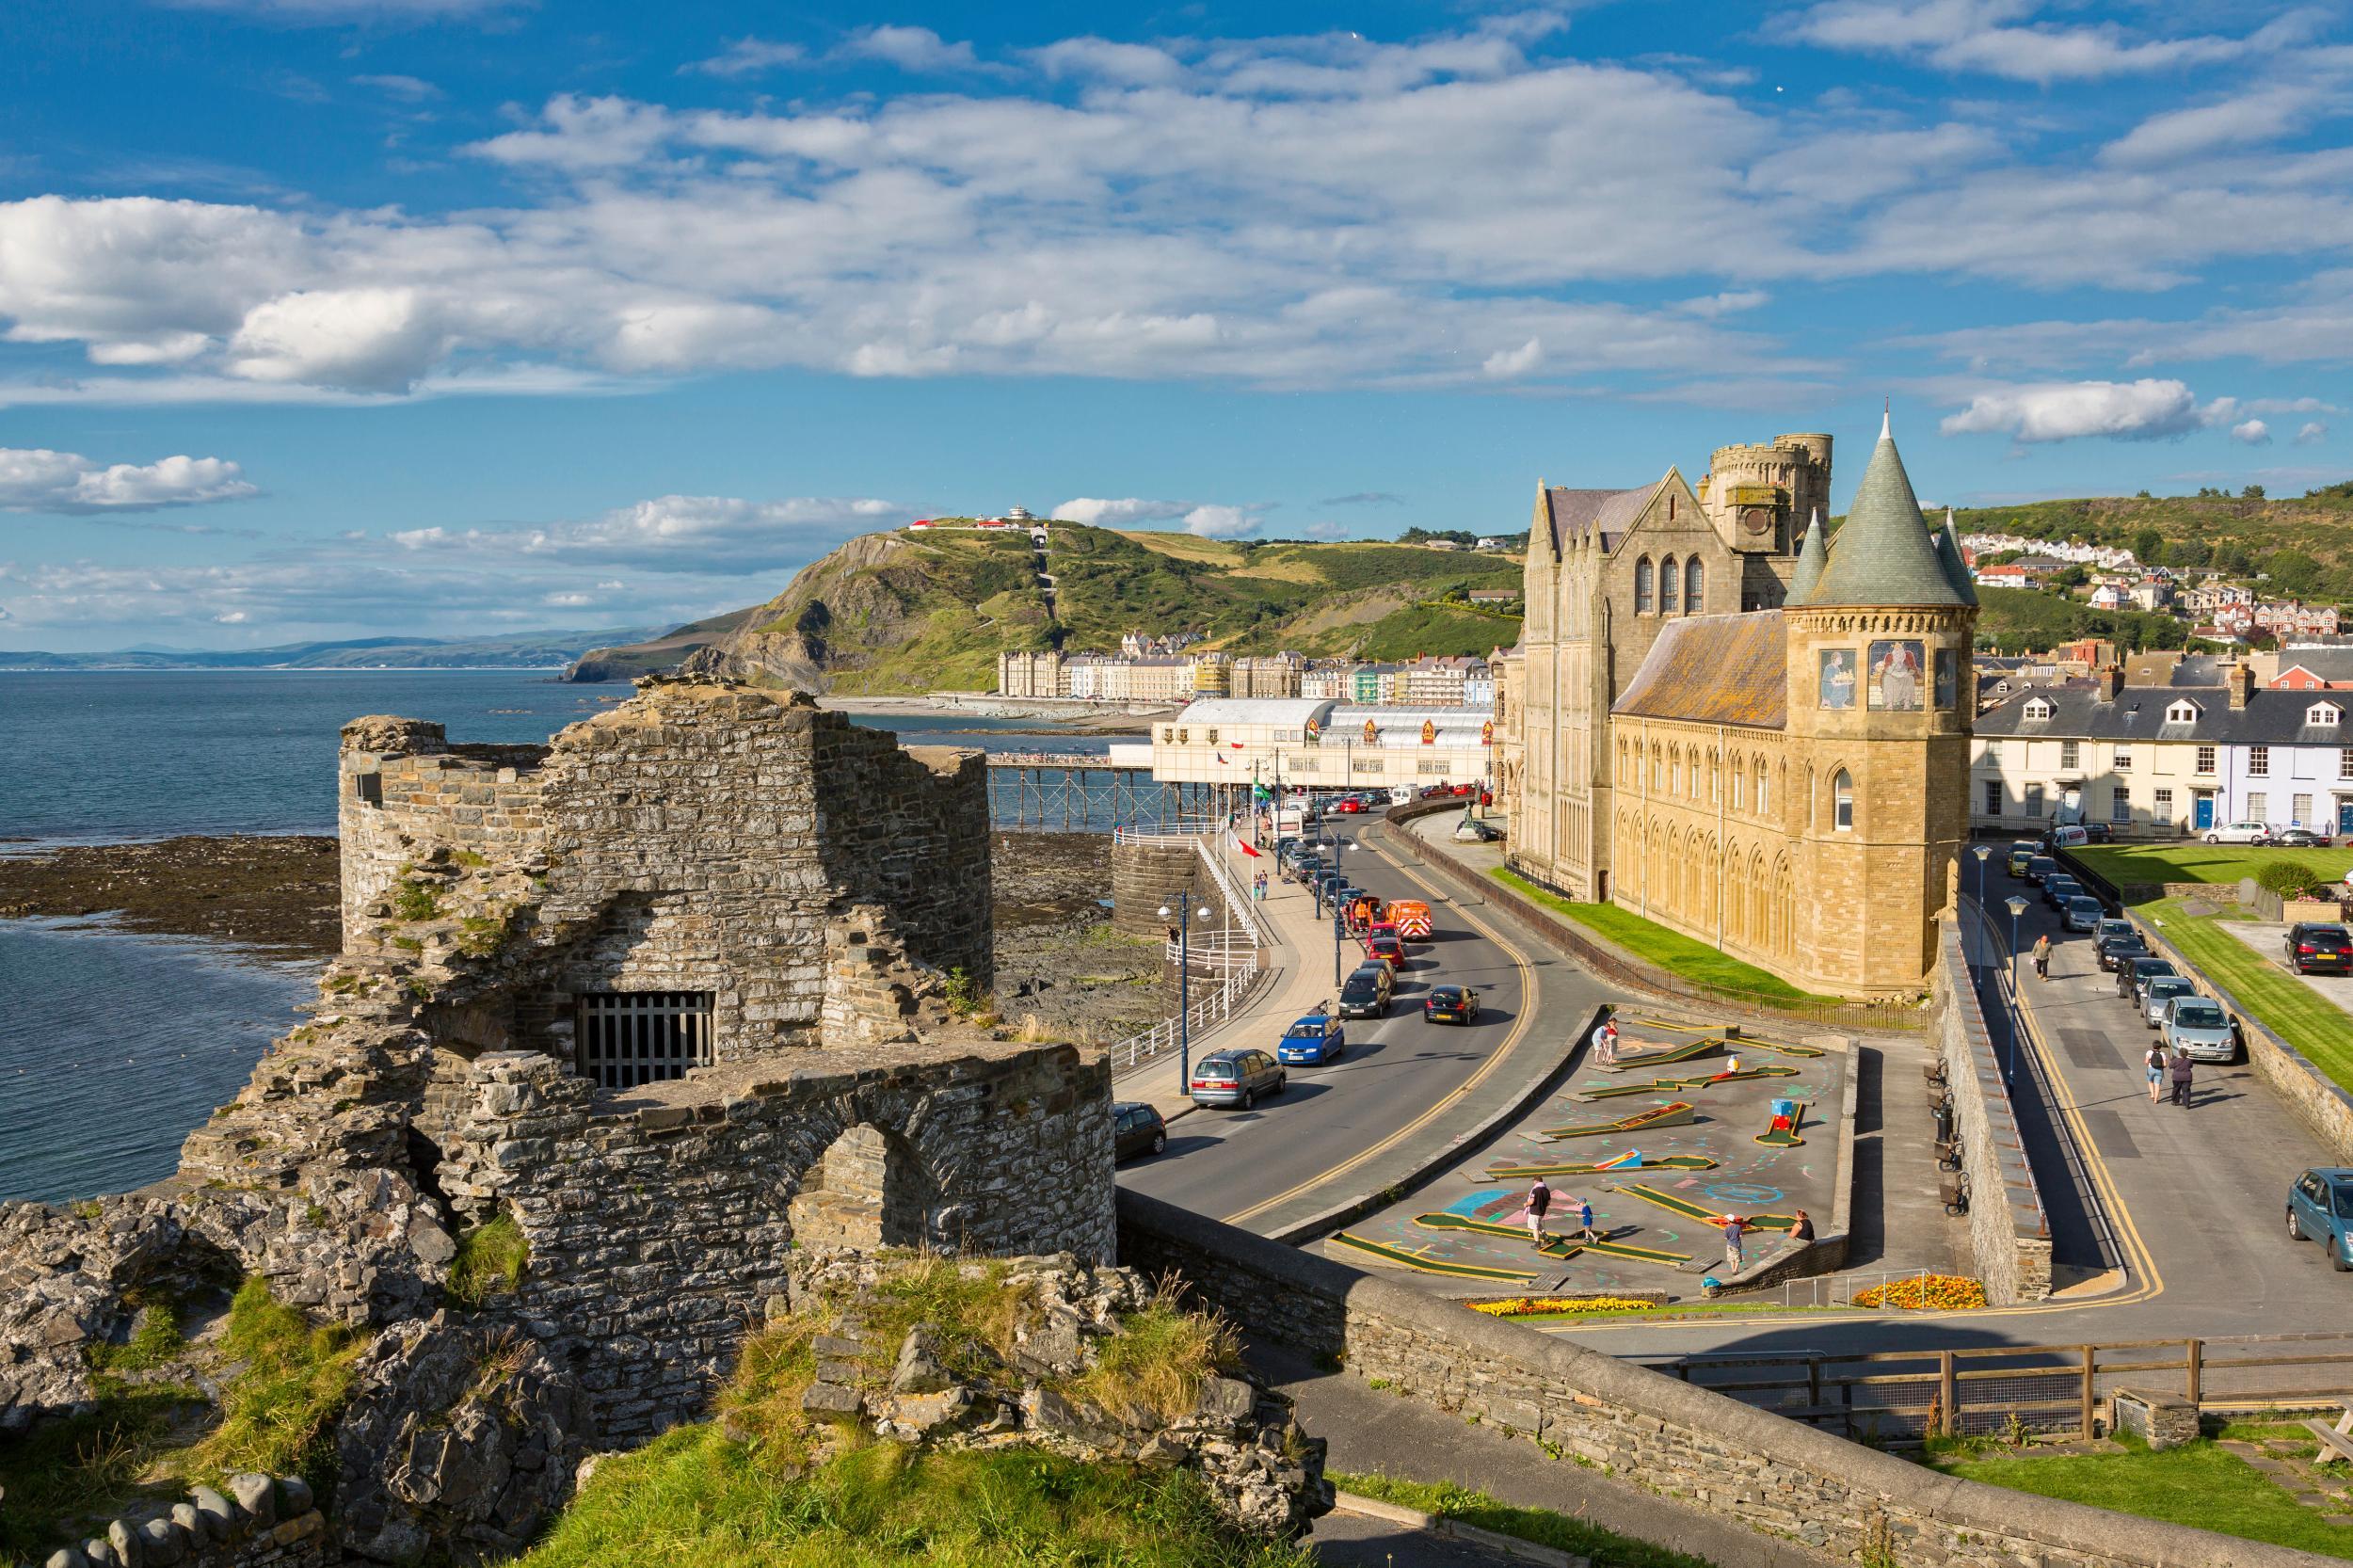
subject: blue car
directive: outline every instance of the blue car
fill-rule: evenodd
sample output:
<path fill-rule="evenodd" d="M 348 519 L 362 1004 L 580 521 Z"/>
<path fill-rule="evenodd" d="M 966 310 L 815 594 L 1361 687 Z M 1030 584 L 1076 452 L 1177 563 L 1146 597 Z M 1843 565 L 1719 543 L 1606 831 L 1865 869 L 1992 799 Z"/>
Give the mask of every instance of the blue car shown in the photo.
<path fill-rule="evenodd" d="M 1290 1025 L 1278 1044 L 1276 1053 L 1278 1062 L 1286 1065 L 1318 1065 L 1338 1059 L 1344 1052 L 1346 1044 L 1343 1022 L 1324 1012 L 1301 1016 Z"/>
<path fill-rule="evenodd" d="M 2326 1245 L 2332 1267 L 2339 1272 L 2353 1272 L 2353 1168 L 2322 1168 L 2304 1172 L 2292 1183 L 2286 1208 L 2286 1225 L 2291 1240 L 2319 1240 Z"/>

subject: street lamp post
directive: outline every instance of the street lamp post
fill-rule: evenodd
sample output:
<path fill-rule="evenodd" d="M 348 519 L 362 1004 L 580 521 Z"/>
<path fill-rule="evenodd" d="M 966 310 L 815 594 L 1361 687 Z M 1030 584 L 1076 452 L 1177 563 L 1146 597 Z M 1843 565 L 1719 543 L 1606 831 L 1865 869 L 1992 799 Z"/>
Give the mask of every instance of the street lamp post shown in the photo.
<path fill-rule="evenodd" d="M 2011 1001 L 2011 1027 L 2004 1074 L 2006 1085 L 2013 1080 L 2018 1032 L 2023 1026 L 2019 1001 L 2020 990 L 2018 920 L 2028 903 L 2023 896 L 2013 896 L 2007 900 L 2007 906 L 2011 917 L 2011 934 L 2010 952 L 2012 974 Z"/>
<path fill-rule="evenodd" d="M 1331 908 L 1334 938 L 1334 969 L 1336 989 L 1343 984 L 1342 963 L 1343 908 L 1337 894 L 1341 884 L 1336 882 Z M 1337 872 L 1343 851 L 1352 846 L 1335 834 L 1331 839 L 1334 866 Z"/>
<path fill-rule="evenodd" d="M 1985 902 L 1984 880 L 1986 863 L 1992 852 L 1992 846 L 1983 843 L 1974 846 L 1973 853 L 1977 862 L 1977 888 L 1979 911 L 1983 913 Z M 1979 944 L 1983 941 L 1980 934 Z"/>
<path fill-rule="evenodd" d="M 1159 914 L 1165 921 L 1174 914 L 1178 921 L 1179 942 L 1179 1086 L 1189 1085 L 1190 1076 L 1189 952 L 1189 922 L 1194 912 L 1189 897 L 1180 895 L 1173 901 L 1176 906 L 1174 910 L 1167 904 L 1160 907 Z M 1200 918 L 1208 919 L 1209 911 L 1205 904 L 1197 912 Z"/>

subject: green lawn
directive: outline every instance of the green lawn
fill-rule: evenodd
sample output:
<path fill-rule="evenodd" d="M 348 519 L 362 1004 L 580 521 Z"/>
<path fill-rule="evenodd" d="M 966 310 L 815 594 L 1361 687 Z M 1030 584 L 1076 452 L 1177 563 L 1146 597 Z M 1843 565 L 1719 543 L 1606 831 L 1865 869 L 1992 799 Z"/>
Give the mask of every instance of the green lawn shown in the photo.
<path fill-rule="evenodd" d="M 2339 1558 L 2353 1559 L 2353 1528 L 2331 1525 L 2234 1454 L 2205 1440 L 2153 1454 L 2133 1439 L 2121 1439 L 2130 1446 L 2115 1453 L 2041 1457 L 1931 1458 L 1932 1467 L 1973 1480 Z"/>
<path fill-rule="evenodd" d="M 2082 847 L 2071 852 L 2090 868 L 2118 885 L 2177 883 L 2234 884 L 2243 878 L 2255 876 L 2267 867 L 2300 862 L 2323 881 L 2338 881 L 2353 864 L 2353 848 L 2293 850 L 2226 844 L 2210 845 L 2192 840 L 2172 843 L 2137 846 Z"/>
<path fill-rule="evenodd" d="M 2181 900 L 2162 900 L 2137 906 L 2139 915 L 2160 923 L 2159 931 L 2199 968 L 2342 1087 L 2353 1089 L 2353 1017 L 2265 955 L 2220 927 L 2220 916 L 2191 917 L 2183 912 Z"/>
<path fill-rule="evenodd" d="M 1566 900 L 1498 867 L 1488 873 L 1536 903 L 1594 931 L 1610 941 L 1675 974 L 1699 983 L 1755 994 L 1768 1000 L 1837 1003 L 1839 1000 L 1803 992 L 1766 970 L 1732 957 L 1712 947 L 1611 904 L 1578 903 Z"/>
<path fill-rule="evenodd" d="M 1712 1568 L 1705 1560 L 1623 1536 L 1579 1518 L 1543 1509 L 1514 1507 L 1451 1482 L 1423 1483 L 1373 1474 L 1329 1471 L 1328 1477 L 1339 1490 L 1412 1509 L 1590 1559 L 1594 1568 Z"/>

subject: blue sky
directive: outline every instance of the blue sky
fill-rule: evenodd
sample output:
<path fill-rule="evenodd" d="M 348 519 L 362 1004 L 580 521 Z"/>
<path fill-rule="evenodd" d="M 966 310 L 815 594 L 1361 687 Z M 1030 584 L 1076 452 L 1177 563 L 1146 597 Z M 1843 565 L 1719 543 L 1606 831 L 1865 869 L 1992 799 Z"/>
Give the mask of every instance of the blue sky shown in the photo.
<path fill-rule="evenodd" d="M 1535 482 L 1626 486 L 1784 430 L 1833 431 L 1842 504 L 1885 398 L 1923 497 L 1958 502 L 2260 483 L 2278 495 L 2353 475 L 2353 156 L 2345 118 L 2353 51 L 2343 5 L 1865 0 L 1488 8 L 1351 5 L 758 7 L 456 0 L 77 0 L 0 8 L 0 647 L 72 648 L 655 624 L 758 600 L 842 537 L 930 512 L 1007 507 L 1241 536 L 1364 536 L 1421 525 L 1524 528 Z"/>

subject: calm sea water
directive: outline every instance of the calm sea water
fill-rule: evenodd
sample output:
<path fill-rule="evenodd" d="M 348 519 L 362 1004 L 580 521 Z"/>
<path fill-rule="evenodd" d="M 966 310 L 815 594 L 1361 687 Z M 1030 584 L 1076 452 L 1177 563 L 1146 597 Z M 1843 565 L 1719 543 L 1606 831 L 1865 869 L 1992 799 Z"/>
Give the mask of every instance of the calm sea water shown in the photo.
<path fill-rule="evenodd" d="M 536 742 L 631 695 L 628 685 L 568 686 L 536 671 L 188 671 L 0 673 L 0 851 L 188 834 L 334 832 L 338 729 L 359 714 L 394 713 L 442 721 L 455 742 Z M 237 1090 L 267 1041 L 297 1021 L 291 1008 L 311 994 L 316 965 L 263 961 L 213 943 L 136 936 L 90 921 L 0 920 L 0 1197 L 56 1200 L 133 1188 L 170 1175 L 184 1136 Z M 860 723 L 994 749 L 1100 750 L 1101 740 L 1034 736 L 1009 723 L 928 715 L 859 715 Z"/>

